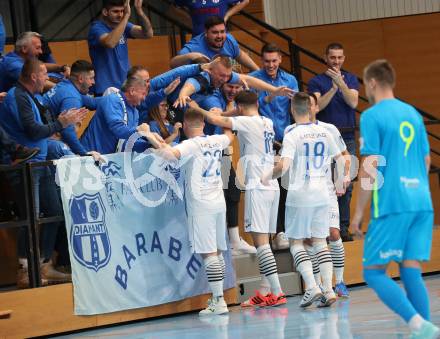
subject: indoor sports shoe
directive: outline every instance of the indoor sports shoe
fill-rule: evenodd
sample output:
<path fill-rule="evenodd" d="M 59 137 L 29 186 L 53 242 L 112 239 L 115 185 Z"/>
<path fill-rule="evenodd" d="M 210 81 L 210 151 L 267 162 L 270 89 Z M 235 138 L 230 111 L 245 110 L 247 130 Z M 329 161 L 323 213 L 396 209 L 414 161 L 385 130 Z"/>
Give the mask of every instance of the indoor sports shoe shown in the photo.
<path fill-rule="evenodd" d="M 421 327 L 418 331 L 413 331 L 410 336 L 410 339 L 431 339 L 438 338 L 440 334 L 440 329 L 432 323 L 428 321 L 424 321 Z"/>
<path fill-rule="evenodd" d="M 223 297 L 212 297 L 212 298 L 208 300 L 208 306 L 206 309 L 202 310 L 199 312 L 199 316 L 216 315 L 225 314 L 229 312 L 225 301 Z"/>
<path fill-rule="evenodd" d="M 287 303 L 287 300 L 285 294 L 281 292 L 278 296 L 274 294 L 270 293 L 266 296 L 266 305 L 269 306 L 278 306 L 283 305 Z"/>
<path fill-rule="evenodd" d="M 241 307 L 245 307 L 243 308 L 250 307 L 262 307 L 266 306 L 266 298 L 268 297 L 263 295 L 258 291 L 259 290 L 255 291 L 255 295 L 247 300 L 241 303 Z"/>
<path fill-rule="evenodd" d="M 288 249 L 290 245 L 289 244 L 289 240 L 285 234 L 284 232 L 281 232 L 276 235 L 276 236 L 272 241 L 272 248 L 275 250 L 279 250 Z"/>
<path fill-rule="evenodd" d="M 323 295 L 319 287 L 317 286 L 314 287 L 310 289 L 307 289 L 300 303 L 300 307 L 304 307 L 303 308 L 310 306 L 313 302 L 320 299 Z"/>
<path fill-rule="evenodd" d="M 234 256 L 236 256 L 244 254 L 256 254 L 257 252 L 256 248 L 247 243 L 246 241 L 241 238 L 240 237 L 240 242 L 236 243 L 231 243 L 231 254 Z"/>
<path fill-rule="evenodd" d="M 327 307 L 331 306 L 335 301 L 336 303 L 336 294 L 332 291 L 328 291 L 330 292 L 325 292 L 320 299 L 318 304 L 317 307 Z"/>
<path fill-rule="evenodd" d="M 347 288 L 343 281 L 335 285 L 335 293 L 336 293 L 338 297 L 343 298 L 349 298 L 349 293 Z"/>

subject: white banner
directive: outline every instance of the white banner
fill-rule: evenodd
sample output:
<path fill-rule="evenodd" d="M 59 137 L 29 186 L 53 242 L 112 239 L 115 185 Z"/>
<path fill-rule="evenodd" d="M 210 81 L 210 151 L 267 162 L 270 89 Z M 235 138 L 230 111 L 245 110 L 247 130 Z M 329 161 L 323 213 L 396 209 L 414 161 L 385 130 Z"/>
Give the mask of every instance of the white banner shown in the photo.
<path fill-rule="evenodd" d="M 90 315 L 156 305 L 179 300 L 209 292 L 201 256 L 190 254 L 182 182 L 179 170 L 150 153 L 119 153 L 106 156 L 107 163 L 96 166 L 90 158 L 73 158 L 60 160 L 57 164 L 57 179 L 60 185 L 69 244 L 74 293 L 75 315 Z M 227 270 L 226 271 L 225 289 L 232 287 L 236 284 L 229 251 L 225 256 Z"/>

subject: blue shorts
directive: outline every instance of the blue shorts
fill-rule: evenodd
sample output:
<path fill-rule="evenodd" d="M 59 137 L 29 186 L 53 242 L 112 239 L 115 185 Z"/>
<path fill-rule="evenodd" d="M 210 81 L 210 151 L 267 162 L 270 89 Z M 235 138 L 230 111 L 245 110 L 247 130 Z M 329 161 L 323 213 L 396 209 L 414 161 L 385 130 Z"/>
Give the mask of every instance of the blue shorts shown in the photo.
<path fill-rule="evenodd" d="M 432 242 L 433 222 L 434 215 L 432 211 L 390 214 L 370 221 L 369 227 L 365 237 L 363 261 L 363 266 L 380 265 L 388 264 L 391 261 L 400 262 L 407 260 L 428 261 L 430 257 Z"/>

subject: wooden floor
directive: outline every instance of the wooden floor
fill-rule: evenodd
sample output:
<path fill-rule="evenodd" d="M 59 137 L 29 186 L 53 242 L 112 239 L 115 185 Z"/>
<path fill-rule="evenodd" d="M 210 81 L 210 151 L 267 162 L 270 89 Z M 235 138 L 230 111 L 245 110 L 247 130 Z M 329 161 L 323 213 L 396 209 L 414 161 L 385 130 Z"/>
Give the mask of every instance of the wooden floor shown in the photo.
<path fill-rule="evenodd" d="M 155 339 L 160 338 L 165 339 L 254 339 L 266 338 L 275 339 L 398 339 L 408 338 L 409 330 L 403 320 L 393 313 L 378 300 L 375 294 L 370 288 L 363 286 L 350 289 L 350 299 L 339 299 L 331 308 L 318 308 L 314 305 L 302 311 L 299 306 L 300 296 L 287 298 L 287 305 L 276 307 L 243 310 L 238 306 L 230 308 L 229 314 L 220 316 L 200 317 L 195 313 L 139 322 L 108 328 L 55 337 L 69 339 L 94 338 Z M 431 320 L 435 325 L 440 326 L 440 275 L 425 278 L 430 298 Z"/>
<path fill-rule="evenodd" d="M 158 306 L 94 316 L 73 316 L 73 307 L 72 284 L 64 284 L 34 289 L 6 292 L 0 293 L 0 312 L 9 310 L 12 312 L 8 318 L 0 318 L 0 339 L 7 338 L 20 338 L 34 336 L 39 336 L 100 326 L 185 312 L 200 309 L 205 306 L 207 296 L 201 296 L 181 301 Z M 357 284 L 363 282 L 362 273 L 362 258 L 363 240 L 345 243 L 346 255 L 346 264 L 345 279 L 348 284 Z M 436 228 L 434 232 L 432 257 L 430 262 L 424 265 L 424 272 L 440 272 L 440 229 Z M 231 289 L 226 293 L 228 304 L 236 304 L 236 289 Z M 390 265 L 390 271 L 393 276 L 398 276 L 397 265 Z"/>

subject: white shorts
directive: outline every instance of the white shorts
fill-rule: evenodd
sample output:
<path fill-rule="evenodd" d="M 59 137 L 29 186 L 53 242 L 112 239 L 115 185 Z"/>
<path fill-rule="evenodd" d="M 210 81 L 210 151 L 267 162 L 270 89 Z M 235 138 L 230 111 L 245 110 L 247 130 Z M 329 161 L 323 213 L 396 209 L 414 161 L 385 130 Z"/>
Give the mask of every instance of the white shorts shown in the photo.
<path fill-rule="evenodd" d="M 317 238 L 327 238 L 329 235 L 329 209 L 327 204 L 322 206 L 308 207 L 300 207 L 286 206 L 285 215 L 285 233 L 288 238 L 293 239 L 305 239 L 314 237 Z"/>
<path fill-rule="evenodd" d="M 276 233 L 279 198 L 280 194 L 279 190 L 267 190 L 254 189 L 245 191 L 245 214 L 244 219 L 245 232 L 251 232 L 268 234 L 271 233 Z"/>
<path fill-rule="evenodd" d="M 333 228 L 340 229 L 340 219 L 338 202 L 336 197 L 330 197 L 329 212 L 329 227 Z"/>
<path fill-rule="evenodd" d="M 218 213 L 203 215 L 188 215 L 189 238 L 190 248 L 193 253 L 213 253 L 218 251 L 216 250 L 227 251 L 226 230 L 226 212 L 220 212 Z"/>

